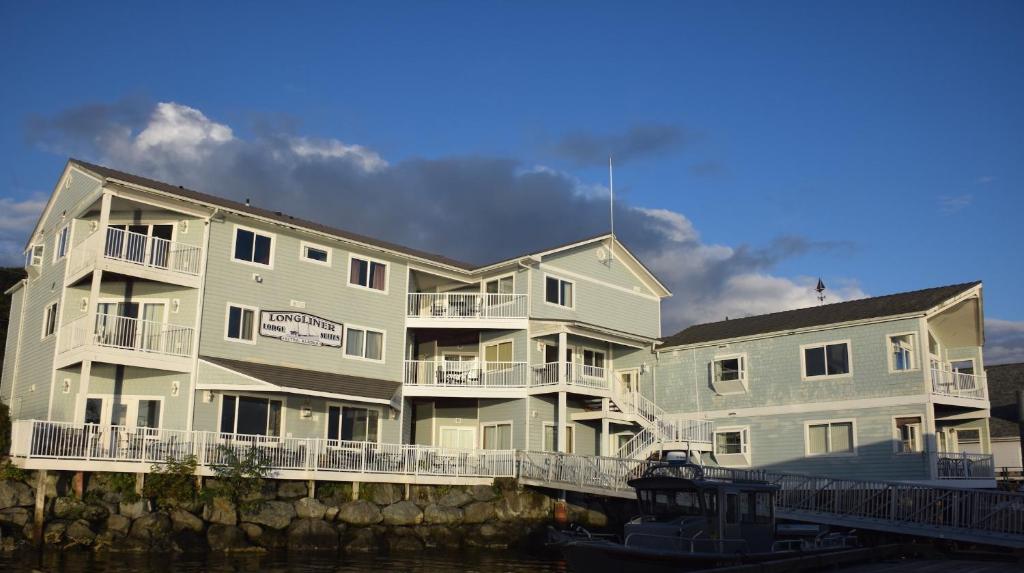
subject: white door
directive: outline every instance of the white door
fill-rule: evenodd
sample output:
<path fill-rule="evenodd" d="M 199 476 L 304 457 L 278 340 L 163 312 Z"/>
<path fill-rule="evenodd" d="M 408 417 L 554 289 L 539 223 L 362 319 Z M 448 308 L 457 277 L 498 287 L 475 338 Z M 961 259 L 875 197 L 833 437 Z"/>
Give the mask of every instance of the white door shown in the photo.
<path fill-rule="evenodd" d="M 475 449 L 475 429 L 466 427 L 441 427 L 439 430 L 439 444 L 442 448 L 465 449 Z"/>

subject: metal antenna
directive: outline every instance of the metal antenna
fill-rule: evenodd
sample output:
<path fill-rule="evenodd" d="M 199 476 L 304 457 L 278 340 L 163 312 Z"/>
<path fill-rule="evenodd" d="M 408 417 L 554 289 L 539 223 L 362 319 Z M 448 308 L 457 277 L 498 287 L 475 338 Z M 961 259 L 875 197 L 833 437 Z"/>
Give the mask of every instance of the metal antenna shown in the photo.
<path fill-rule="evenodd" d="M 613 171 L 612 157 L 609 155 L 609 180 L 610 202 L 610 225 L 612 238 L 615 234 L 614 227 L 614 194 Z"/>
<path fill-rule="evenodd" d="M 824 291 L 827 289 L 821 278 L 819 277 L 815 290 L 818 294 L 816 295 L 820 305 L 824 305 L 825 296 Z"/>

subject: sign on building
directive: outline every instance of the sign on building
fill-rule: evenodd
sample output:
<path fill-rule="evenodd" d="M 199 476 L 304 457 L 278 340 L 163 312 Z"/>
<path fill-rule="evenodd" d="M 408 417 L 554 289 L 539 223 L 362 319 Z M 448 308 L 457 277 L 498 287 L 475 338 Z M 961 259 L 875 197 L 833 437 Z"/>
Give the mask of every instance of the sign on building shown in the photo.
<path fill-rule="evenodd" d="M 260 311 L 260 336 L 279 338 L 281 341 L 317 346 L 341 347 L 343 330 L 344 325 L 305 313 L 285 311 Z"/>

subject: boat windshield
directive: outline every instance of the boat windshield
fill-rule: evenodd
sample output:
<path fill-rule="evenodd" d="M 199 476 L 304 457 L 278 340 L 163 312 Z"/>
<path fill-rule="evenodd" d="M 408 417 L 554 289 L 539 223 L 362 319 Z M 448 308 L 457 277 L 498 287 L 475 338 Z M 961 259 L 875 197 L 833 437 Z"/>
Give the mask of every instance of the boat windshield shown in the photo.
<path fill-rule="evenodd" d="M 701 492 L 689 490 L 640 490 L 639 495 L 642 509 L 645 514 L 659 518 L 667 518 L 712 515 L 717 514 L 716 503 L 716 495 L 714 491 Z M 704 504 L 700 503 L 702 494 L 704 498 Z"/>

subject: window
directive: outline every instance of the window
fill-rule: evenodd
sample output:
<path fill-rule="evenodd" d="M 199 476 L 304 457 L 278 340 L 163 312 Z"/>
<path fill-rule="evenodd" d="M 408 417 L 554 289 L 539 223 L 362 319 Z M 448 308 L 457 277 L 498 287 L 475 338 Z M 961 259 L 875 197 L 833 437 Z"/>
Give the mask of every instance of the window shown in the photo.
<path fill-rule="evenodd" d="M 40 244 L 36 245 L 32 245 L 26 252 L 26 267 L 37 267 L 42 265 L 44 250 L 44 245 Z"/>
<path fill-rule="evenodd" d="M 45 338 L 54 334 L 56 329 L 58 310 L 58 302 L 53 302 L 45 307 L 44 314 L 43 328 L 42 337 Z"/>
<path fill-rule="evenodd" d="M 512 450 L 512 425 L 509 421 L 508 423 L 500 423 L 486 424 L 482 426 L 483 441 L 482 448 L 486 450 Z"/>
<path fill-rule="evenodd" d="M 443 448 L 466 449 L 475 449 L 475 428 L 469 427 L 447 426 L 443 426 L 438 429 L 439 446 Z"/>
<path fill-rule="evenodd" d="M 913 334 L 903 334 L 901 335 L 893 335 L 888 337 L 890 358 L 890 371 L 902 371 L 913 370 L 917 368 L 915 345 L 915 338 Z"/>
<path fill-rule="evenodd" d="M 387 266 L 385 263 L 354 257 L 350 258 L 350 268 L 349 285 L 366 288 L 379 291 L 386 292 L 387 288 Z"/>
<path fill-rule="evenodd" d="M 804 374 L 805 378 L 846 375 L 850 373 L 849 342 L 839 342 L 807 347 L 803 348 L 804 360 Z"/>
<path fill-rule="evenodd" d="M 912 417 L 897 417 L 894 421 L 895 427 L 896 449 L 897 453 L 914 453 L 923 451 L 922 442 L 922 421 L 920 416 L 914 416 Z"/>
<path fill-rule="evenodd" d="M 719 464 L 725 466 L 750 465 L 750 436 L 748 427 L 724 427 L 714 433 L 714 449 L 715 457 Z"/>
<path fill-rule="evenodd" d="M 594 369 L 603 369 L 605 364 L 605 352 L 584 349 L 583 354 L 583 362 L 584 366 L 593 368 Z"/>
<path fill-rule="evenodd" d="M 282 412 L 282 401 L 265 398 L 245 396 L 224 395 L 222 399 L 220 431 L 224 433 L 230 433 L 250 435 L 275 436 L 281 436 Z"/>
<path fill-rule="evenodd" d="M 377 442 L 378 438 L 379 412 L 375 409 L 352 407 L 329 406 L 328 410 L 327 431 L 327 439 L 332 440 L 355 441 Z"/>
<path fill-rule="evenodd" d="M 573 295 L 573 283 L 568 281 L 548 276 L 550 277 L 546 277 L 545 298 L 546 302 L 558 305 L 572 308 L 574 304 Z"/>
<path fill-rule="evenodd" d="M 811 456 L 816 455 L 852 455 L 856 453 L 854 421 L 825 421 L 823 422 L 808 422 L 806 426 L 806 454 Z"/>
<path fill-rule="evenodd" d="M 235 234 L 234 251 L 233 260 L 268 266 L 272 266 L 272 236 L 241 227 L 236 227 Z"/>
<path fill-rule="evenodd" d="M 556 425 L 552 423 L 544 423 L 543 431 L 544 439 L 544 452 L 558 452 L 557 444 Z M 566 432 L 565 439 L 566 453 L 573 453 L 574 449 L 574 434 L 572 425 L 567 425 L 564 427 Z"/>
<path fill-rule="evenodd" d="M 346 356 L 351 357 L 379 361 L 383 361 L 383 343 L 384 335 L 383 331 L 378 331 L 356 327 L 346 327 L 346 341 L 345 350 Z"/>
<path fill-rule="evenodd" d="M 69 239 L 69 226 L 64 226 L 60 231 L 57 237 L 55 248 L 55 261 L 64 257 L 68 253 Z"/>
<path fill-rule="evenodd" d="M 485 367 L 488 372 L 511 368 L 513 359 L 513 344 L 511 340 L 485 345 L 484 350 Z"/>
<path fill-rule="evenodd" d="M 485 284 L 485 292 L 488 294 L 510 294 L 514 293 L 514 277 L 510 275 L 487 281 Z"/>
<path fill-rule="evenodd" d="M 229 304 L 228 308 L 226 330 L 226 339 L 235 341 L 253 343 L 255 342 L 255 322 L 256 310 L 252 308 Z"/>
<path fill-rule="evenodd" d="M 712 386 L 718 394 L 732 394 L 746 392 L 747 386 L 745 356 L 741 355 L 717 357 L 710 364 Z"/>
<path fill-rule="evenodd" d="M 300 245 L 300 259 L 317 264 L 326 266 L 330 266 L 331 252 L 330 248 L 323 246 L 310 243 L 303 241 Z"/>

